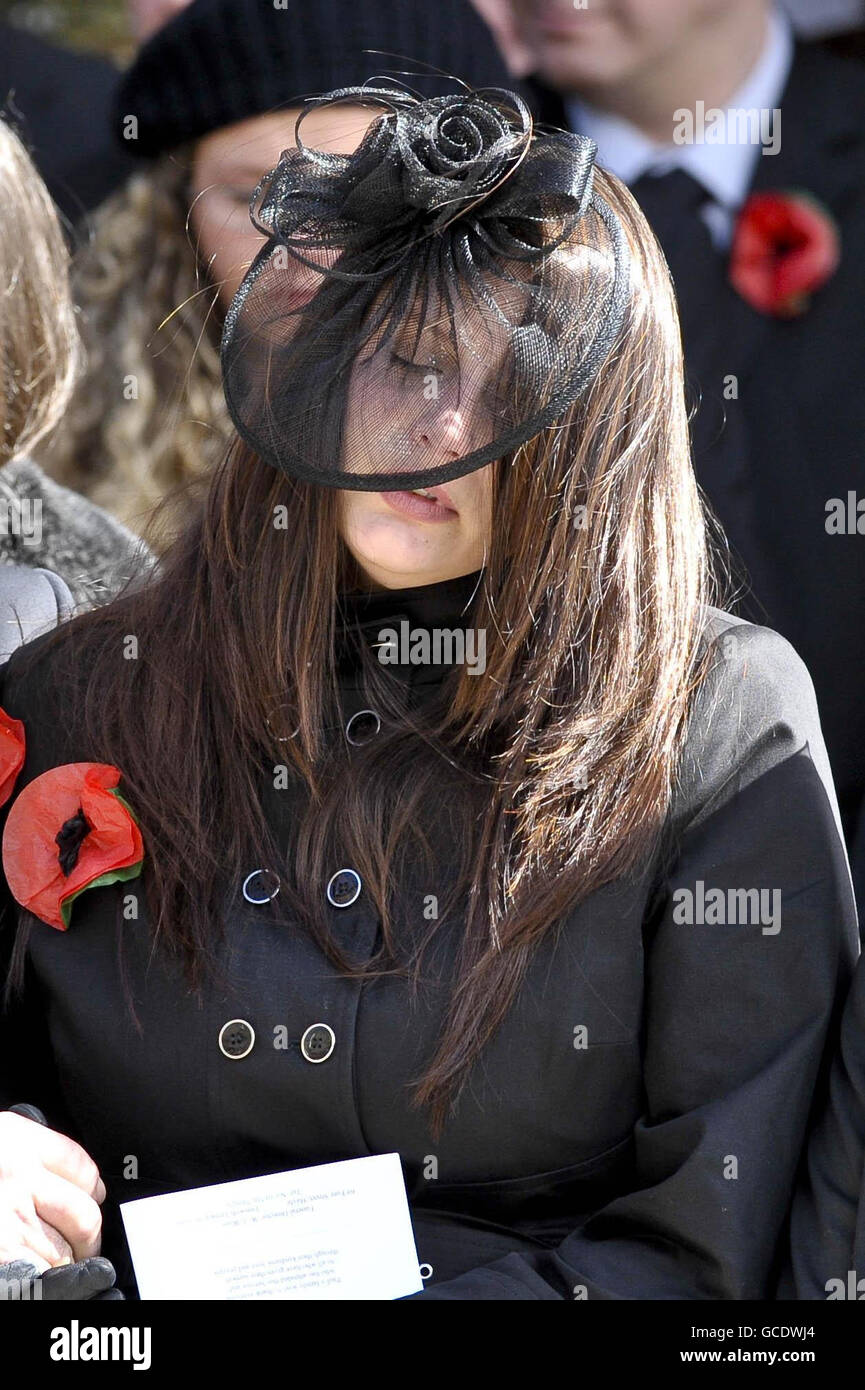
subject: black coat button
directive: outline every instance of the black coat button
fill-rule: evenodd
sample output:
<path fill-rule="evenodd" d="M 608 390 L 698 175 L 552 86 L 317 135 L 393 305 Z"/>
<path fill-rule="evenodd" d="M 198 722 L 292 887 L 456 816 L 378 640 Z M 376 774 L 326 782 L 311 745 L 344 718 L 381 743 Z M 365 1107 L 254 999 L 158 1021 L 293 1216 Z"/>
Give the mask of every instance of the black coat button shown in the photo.
<path fill-rule="evenodd" d="M 219 1046 L 224 1056 L 235 1061 L 247 1056 L 252 1050 L 255 1040 L 254 1030 L 249 1023 L 241 1019 L 235 1019 L 224 1024 L 219 1034 Z"/>
<path fill-rule="evenodd" d="M 326 895 L 330 903 L 336 908 L 344 908 L 353 904 L 361 894 L 361 878 L 354 869 L 342 869 L 333 875 L 327 886 Z"/>
<path fill-rule="evenodd" d="M 318 1023 L 308 1027 L 303 1034 L 300 1045 L 302 1054 L 307 1061 L 314 1063 L 324 1062 L 329 1058 L 335 1048 L 335 1034 L 328 1024 Z"/>
<path fill-rule="evenodd" d="M 267 727 L 277 742 L 286 742 L 295 738 L 299 732 L 301 726 L 297 725 L 292 731 L 287 733 L 281 732 L 285 724 L 285 716 L 289 709 L 288 705 L 279 705 L 266 718 Z"/>
<path fill-rule="evenodd" d="M 375 711 L 368 709 L 363 709 L 351 716 L 346 725 L 345 732 L 347 741 L 354 746 L 360 746 L 369 741 L 378 734 L 381 728 L 381 718 Z"/>
<path fill-rule="evenodd" d="M 260 905 L 273 899 L 280 892 L 280 884 L 278 876 L 269 869 L 257 869 L 247 876 L 242 886 L 242 892 L 245 899 L 252 904 Z"/>

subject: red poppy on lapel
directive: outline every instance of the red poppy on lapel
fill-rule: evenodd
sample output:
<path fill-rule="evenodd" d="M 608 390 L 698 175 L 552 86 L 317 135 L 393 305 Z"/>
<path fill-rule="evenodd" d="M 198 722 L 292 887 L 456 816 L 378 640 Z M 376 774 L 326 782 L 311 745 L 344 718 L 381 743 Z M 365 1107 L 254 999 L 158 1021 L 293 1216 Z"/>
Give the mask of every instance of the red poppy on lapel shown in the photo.
<path fill-rule="evenodd" d="M 115 766 L 96 763 L 72 763 L 50 769 L 24 787 L 11 808 L 3 835 L 2 860 L 8 885 L 17 902 L 46 923 L 60 930 L 67 930 L 74 900 L 86 889 L 136 877 L 141 871 L 144 849 L 136 817 L 116 789 L 122 775 Z"/>
<path fill-rule="evenodd" d="M 785 318 L 798 316 L 808 308 L 811 295 L 828 281 L 837 269 L 840 259 L 840 238 L 836 224 L 827 209 L 816 199 L 804 192 L 754 194 L 745 203 L 735 228 L 730 263 L 730 281 L 739 294 L 759 312 Z"/>
<path fill-rule="evenodd" d="M 0 807 L 10 798 L 16 780 L 25 759 L 25 736 L 23 722 L 13 718 L 0 707 Z"/>

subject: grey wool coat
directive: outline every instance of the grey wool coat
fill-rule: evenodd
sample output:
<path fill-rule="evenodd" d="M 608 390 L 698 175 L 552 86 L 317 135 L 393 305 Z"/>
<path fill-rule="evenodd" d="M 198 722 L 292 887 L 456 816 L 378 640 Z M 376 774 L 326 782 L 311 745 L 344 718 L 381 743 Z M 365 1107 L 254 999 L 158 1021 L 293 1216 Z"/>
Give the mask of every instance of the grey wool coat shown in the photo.
<path fill-rule="evenodd" d="M 31 458 L 23 457 L 10 460 L 0 471 L 0 565 L 19 565 L 54 573 L 68 586 L 76 613 L 99 606 L 114 598 L 131 580 L 150 571 L 155 558 L 141 540 L 101 508 L 83 496 L 54 482 Z"/>

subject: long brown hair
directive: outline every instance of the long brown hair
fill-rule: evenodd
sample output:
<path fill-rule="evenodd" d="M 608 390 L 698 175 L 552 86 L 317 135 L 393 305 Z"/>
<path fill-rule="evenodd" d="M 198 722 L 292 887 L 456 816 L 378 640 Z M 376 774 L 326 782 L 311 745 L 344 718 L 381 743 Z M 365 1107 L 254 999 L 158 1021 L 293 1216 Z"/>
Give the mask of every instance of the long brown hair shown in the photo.
<path fill-rule="evenodd" d="M 459 913 L 459 949 L 444 1028 L 413 1095 L 439 1133 L 472 1065 L 512 1004 L 535 945 L 576 903 L 613 879 L 642 871 L 662 839 L 693 690 L 700 675 L 700 637 L 709 582 L 703 512 L 689 458 L 679 327 L 667 268 L 637 205 L 618 181 L 598 171 L 597 188 L 623 220 L 632 255 L 630 305 L 620 341 L 588 394 L 559 422 L 504 459 L 495 471 L 495 529 L 469 623 L 488 632 L 485 678 L 458 671 L 435 715 L 414 726 L 396 720 L 359 750 L 327 736 L 338 720 L 338 595 L 355 578 L 337 531 L 338 494 L 293 481 L 267 468 L 238 441 L 217 470 L 199 518 L 172 551 L 156 583 L 62 629 L 55 639 L 89 678 L 85 711 L 93 755 L 117 764 L 144 831 L 150 914 L 157 940 L 184 957 L 192 981 L 200 983 L 224 914 L 226 885 L 237 884 L 253 862 L 278 871 L 283 889 L 272 910 L 295 912 L 341 970 L 366 976 L 403 971 L 418 985 L 427 945 Z M 373 961 L 357 965 L 332 940 L 320 887 L 339 862 L 355 865 L 380 919 L 382 944 Z M 419 855 L 434 863 L 442 818 L 452 823 L 447 862 L 452 886 L 445 909 L 416 935 L 395 920 L 392 886 Z M 262 789 L 273 768 L 285 764 L 306 794 L 287 856 L 269 828 Z M 137 659 L 122 659 L 129 634 L 137 639 Z M 281 507 L 290 529 L 272 524 Z"/>

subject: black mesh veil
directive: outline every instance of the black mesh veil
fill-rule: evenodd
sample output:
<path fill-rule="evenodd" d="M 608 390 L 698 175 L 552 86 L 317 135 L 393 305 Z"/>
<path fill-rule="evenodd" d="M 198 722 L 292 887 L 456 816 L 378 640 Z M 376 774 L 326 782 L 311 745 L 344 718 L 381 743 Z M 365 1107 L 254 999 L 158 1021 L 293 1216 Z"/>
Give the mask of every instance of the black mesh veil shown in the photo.
<path fill-rule="evenodd" d="M 379 491 L 432 486 L 471 472 L 508 452 L 557 420 L 594 379 L 621 326 L 629 286 L 625 237 L 615 213 L 593 189 L 595 143 L 568 132 L 538 133 L 519 95 L 492 88 L 422 100 L 399 88 L 365 86 L 314 97 L 302 110 L 296 129 L 298 148 L 287 150 L 253 195 L 251 218 L 267 238 L 229 307 L 222 340 L 222 363 L 228 408 L 240 434 L 267 463 L 303 480 L 343 488 Z M 310 109 L 340 101 L 383 107 L 353 154 L 341 155 L 303 145 L 302 119 Z"/>

